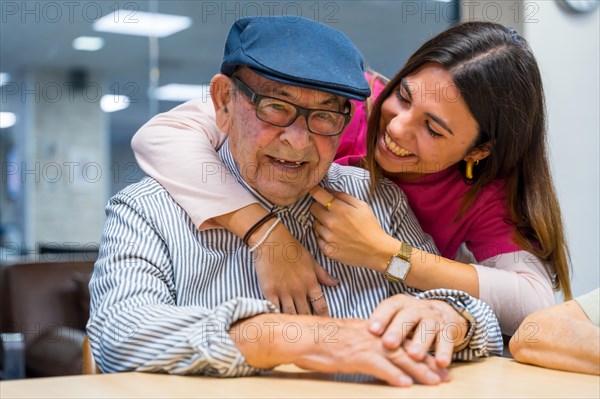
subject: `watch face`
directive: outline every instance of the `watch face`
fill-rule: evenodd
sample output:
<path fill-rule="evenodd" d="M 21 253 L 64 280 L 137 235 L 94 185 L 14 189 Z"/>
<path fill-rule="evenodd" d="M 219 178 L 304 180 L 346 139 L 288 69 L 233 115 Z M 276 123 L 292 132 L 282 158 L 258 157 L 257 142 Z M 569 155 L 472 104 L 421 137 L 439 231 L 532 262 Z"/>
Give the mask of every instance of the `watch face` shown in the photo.
<path fill-rule="evenodd" d="M 583 13 L 590 12 L 594 10 L 599 7 L 600 0 L 560 0 L 559 3 L 568 9 L 579 13 Z"/>
<path fill-rule="evenodd" d="M 390 261 L 389 268 L 387 269 L 387 273 L 400 280 L 404 280 L 410 268 L 410 262 L 407 261 L 397 256 L 393 256 Z"/>

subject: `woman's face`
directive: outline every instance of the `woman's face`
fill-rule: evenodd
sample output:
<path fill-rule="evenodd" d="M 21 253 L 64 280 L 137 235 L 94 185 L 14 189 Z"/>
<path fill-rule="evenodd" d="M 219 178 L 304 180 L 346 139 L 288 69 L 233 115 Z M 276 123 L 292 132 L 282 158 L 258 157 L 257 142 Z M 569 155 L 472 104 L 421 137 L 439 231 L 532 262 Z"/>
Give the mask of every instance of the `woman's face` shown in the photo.
<path fill-rule="evenodd" d="M 413 178 L 440 171 L 462 160 L 477 161 L 487 155 L 477 150 L 469 152 L 477 137 L 478 125 L 468 109 L 452 79 L 450 73 L 437 63 L 428 63 L 412 74 L 405 77 L 401 83 L 382 104 L 375 158 L 386 176 L 400 178 Z"/>

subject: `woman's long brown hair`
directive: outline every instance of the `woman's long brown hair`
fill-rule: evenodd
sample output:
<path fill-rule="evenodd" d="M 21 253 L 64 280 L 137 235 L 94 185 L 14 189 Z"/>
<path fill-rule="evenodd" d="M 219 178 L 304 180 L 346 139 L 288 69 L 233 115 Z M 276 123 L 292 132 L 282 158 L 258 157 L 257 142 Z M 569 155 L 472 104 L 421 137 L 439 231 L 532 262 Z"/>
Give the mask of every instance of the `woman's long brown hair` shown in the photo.
<path fill-rule="evenodd" d="M 514 239 L 516 244 L 544 261 L 554 279 L 554 289 L 562 290 L 565 300 L 572 298 L 570 279 L 570 261 L 559 204 L 551 176 L 547 153 L 547 140 L 544 96 L 540 71 L 532 52 L 525 40 L 512 29 L 498 24 L 486 22 L 467 22 L 448 29 L 428 41 L 418 49 L 379 95 L 369 119 L 366 165 L 373 177 L 373 187 L 383 174 L 374 157 L 378 134 L 382 102 L 398 87 L 404 77 L 413 73 L 425 64 L 432 62 L 439 63 L 449 72 L 479 127 L 479 134 L 471 149 L 483 145 L 488 145 L 492 153 L 475 167 L 472 185 L 465 197 L 463 207 L 457 218 L 469 207 L 482 189 L 496 179 L 507 181 L 508 207 L 516 231 Z M 465 162 L 461 161 L 456 166 L 464 173 Z"/>

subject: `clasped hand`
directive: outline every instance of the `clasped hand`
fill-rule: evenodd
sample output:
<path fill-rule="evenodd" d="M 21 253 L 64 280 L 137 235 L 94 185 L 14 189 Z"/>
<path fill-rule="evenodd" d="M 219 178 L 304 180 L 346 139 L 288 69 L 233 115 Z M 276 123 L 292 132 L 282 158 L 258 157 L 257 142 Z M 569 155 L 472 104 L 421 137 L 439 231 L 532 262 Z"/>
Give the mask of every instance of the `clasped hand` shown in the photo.
<path fill-rule="evenodd" d="M 369 320 L 357 319 L 334 319 L 325 317 L 264 314 L 243 321 L 236 327 L 243 330 L 243 323 L 251 322 L 259 326 L 261 321 L 267 321 L 272 330 L 260 336 L 270 337 L 262 342 L 266 347 L 255 342 L 242 341 L 237 344 L 250 365 L 261 368 L 269 368 L 286 363 L 293 363 L 305 369 L 329 373 L 359 373 L 371 375 L 395 386 L 410 386 L 414 381 L 432 386 L 450 380 L 448 369 L 455 342 L 463 339 L 467 325 L 452 307 L 443 301 L 419 299 L 401 294 L 383 301 L 376 309 Z M 299 340 L 277 339 L 289 321 L 302 329 Z M 435 355 L 428 353 L 431 348 L 435 349 Z"/>
<path fill-rule="evenodd" d="M 378 306 L 368 321 L 360 320 L 339 319 L 339 327 L 340 335 L 336 337 L 336 345 L 323 352 L 322 350 L 297 363 L 299 366 L 326 372 L 353 372 L 370 374 L 393 385 L 404 386 L 412 385 L 413 381 L 429 385 L 434 385 L 450 380 L 448 371 L 455 343 L 463 339 L 469 325 L 450 305 L 443 301 L 418 299 L 404 294 L 400 294 L 387 299 Z"/>

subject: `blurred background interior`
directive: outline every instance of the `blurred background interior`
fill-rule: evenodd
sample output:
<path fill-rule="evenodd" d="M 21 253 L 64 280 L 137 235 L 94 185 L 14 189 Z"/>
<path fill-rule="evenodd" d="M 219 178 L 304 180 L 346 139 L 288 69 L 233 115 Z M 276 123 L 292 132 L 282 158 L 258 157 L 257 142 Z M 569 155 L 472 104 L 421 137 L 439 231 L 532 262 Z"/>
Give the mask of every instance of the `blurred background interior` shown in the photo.
<path fill-rule="evenodd" d="M 104 207 L 111 195 L 144 176 L 133 156 L 129 141 L 138 128 L 154 115 L 192 98 L 208 98 L 208 83 L 219 67 L 226 33 L 237 18 L 257 15 L 294 17 L 303 16 L 322 22 L 346 33 L 363 52 L 370 68 L 391 77 L 413 51 L 430 36 L 461 20 L 488 20 L 512 26 L 532 45 L 544 77 L 549 120 L 551 161 L 566 224 L 574 269 L 574 295 L 594 289 L 599 283 L 599 147 L 599 48 L 599 9 L 579 13 L 564 1 L 485 0 L 355 1 L 1 1 L 0 6 L 0 153 L 1 173 L 0 196 L 0 261 L 3 270 L 14 264 L 33 264 L 36 268 L 10 278 L 3 272 L 3 331 L 25 329 L 30 332 L 26 340 L 39 340 L 39 334 L 58 334 L 44 330 L 44 321 L 56 324 L 56 319 L 38 315 L 19 320 L 15 314 L 54 312 L 65 305 L 62 324 L 76 330 L 84 328 L 86 277 L 94 261 L 104 221 Z M 48 265 L 66 262 L 76 263 L 62 270 Z M 45 375 L 49 370 L 27 371 L 31 375 Z M 47 300 L 53 291 L 57 302 Z M 79 359 L 80 353 L 63 355 Z M 13 296 L 10 307 L 7 296 Z"/>

